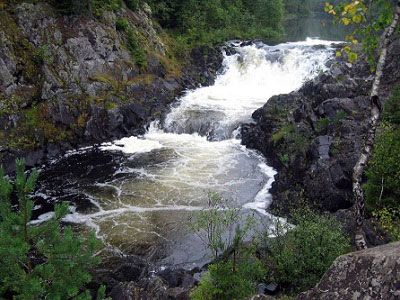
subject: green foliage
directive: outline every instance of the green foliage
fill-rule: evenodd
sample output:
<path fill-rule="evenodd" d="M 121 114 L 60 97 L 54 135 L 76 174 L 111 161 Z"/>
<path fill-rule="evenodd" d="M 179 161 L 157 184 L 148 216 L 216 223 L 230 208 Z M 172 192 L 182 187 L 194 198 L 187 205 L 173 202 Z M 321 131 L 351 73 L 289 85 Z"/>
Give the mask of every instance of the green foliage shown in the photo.
<path fill-rule="evenodd" d="M 384 110 L 382 114 L 382 119 L 391 123 L 398 125 L 400 125 L 400 85 L 397 85 L 394 89 L 391 97 L 390 97 L 385 101 Z"/>
<path fill-rule="evenodd" d="M 375 71 L 377 55 L 376 54 L 379 43 L 379 37 L 382 31 L 391 23 L 393 16 L 392 4 L 391 1 L 384 0 L 368 1 L 370 2 L 353 0 L 349 2 L 340 2 L 339 5 L 335 6 L 327 2 L 325 6 L 325 11 L 335 17 L 335 24 L 342 24 L 346 26 L 351 25 L 355 25 L 355 30 L 350 34 L 346 36 L 346 40 L 353 44 L 358 44 L 359 40 L 361 40 L 364 52 L 367 55 L 366 60 L 370 65 L 371 71 Z M 337 56 L 347 53 L 349 62 L 355 62 L 358 58 L 357 53 L 352 50 L 349 45 L 337 52 Z"/>
<path fill-rule="evenodd" d="M 374 152 L 370 161 L 366 174 L 368 178 L 368 182 L 364 186 L 366 197 L 366 204 L 368 209 L 373 210 L 377 208 L 389 207 L 400 208 L 400 129 L 396 128 L 389 124 L 385 123 L 381 127 L 381 132 L 376 141 L 374 148 Z"/>
<path fill-rule="evenodd" d="M 124 1 L 129 9 L 134 10 L 132 11 L 137 11 L 139 7 L 139 5 L 141 1 L 139 0 L 124 0 Z"/>
<path fill-rule="evenodd" d="M 102 245 L 95 238 L 93 234 L 87 239 L 76 237 L 69 227 L 60 228 L 59 220 L 67 214 L 69 207 L 65 204 L 56 204 L 55 209 L 55 214 L 52 219 L 38 226 L 30 224 L 34 202 L 30 199 L 29 195 L 34 189 L 39 173 L 34 169 L 28 177 L 25 173 L 25 160 L 17 160 L 15 186 L 19 201 L 17 211 L 11 206 L 10 196 L 13 190 L 13 186 L 9 180 L 4 177 L 3 169 L 0 169 L 0 285 L 0 297 L 7 293 L 13 293 L 13 299 L 91 299 L 88 291 L 82 291 L 83 285 L 91 280 L 88 269 L 99 262 L 99 258 L 92 256 Z"/>
<path fill-rule="evenodd" d="M 372 215 L 376 220 L 379 225 L 385 232 L 389 233 L 392 241 L 400 241 L 400 208 L 385 207 L 381 209 L 373 211 Z"/>
<path fill-rule="evenodd" d="M 345 253 L 350 250 L 349 239 L 342 234 L 341 227 L 337 220 L 332 217 L 318 215 L 309 209 L 303 209 L 292 212 L 291 222 L 295 224 L 294 227 L 287 223 L 277 222 L 276 226 L 271 232 L 267 232 L 266 236 L 273 234 L 277 237 L 273 239 L 266 239 L 265 245 L 266 249 L 265 257 L 269 278 L 279 283 L 290 292 L 298 292 L 306 290 L 315 285 L 330 266 L 336 257 Z"/>
<path fill-rule="evenodd" d="M 120 8 L 122 4 L 122 0 L 84 0 L 80 1 L 70 0 L 48 0 L 52 5 L 57 8 L 60 13 L 65 14 L 93 14 L 96 16 L 100 16 L 103 12 L 107 10 L 109 11 L 116 10 Z"/>
<path fill-rule="evenodd" d="M 347 113 L 345 111 L 341 110 L 339 110 L 335 116 L 332 122 L 335 127 L 338 127 L 342 125 L 343 121 L 347 116 Z"/>
<path fill-rule="evenodd" d="M 285 154 L 280 154 L 279 158 L 281 163 L 284 164 L 288 163 L 289 161 L 289 156 L 286 152 Z"/>
<path fill-rule="evenodd" d="M 316 125 L 316 129 L 318 133 L 325 133 L 328 128 L 330 124 L 330 119 L 326 117 L 327 118 L 322 118 L 317 120 Z"/>
<path fill-rule="evenodd" d="M 126 32 L 127 34 L 126 38 L 127 38 L 126 44 L 127 48 L 131 54 L 134 59 L 136 64 L 140 67 L 142 68 L 146 66 L 147 66 L 147 56 L 145 51 L 139 42 L 136 34 L 134 30 L 130 27 L 129 27 Z"/>
<path fill-rule="evenodd" d="M 105 11 L 107 10 L 110 11 L 116 10 L 120 8 L 122 4 L 122 0 L 86 0 L 92 2 L 92 6 L 93 12 L 95 15 L 100 15 Z"/>
<path fill-rule="evenodd" d="M 36 62 L 40 65 L 43 65 L 50 62 L 50 50 L 49 45 L 43 45 L 34 50 L 36 51 L 34 53 L 34 54 Z"/>
<path fill-rule="evenodd" d="M 229 208 L 223 204 L 221 197 L 215 193 L 209 193 L 208 207 L 190 218 L 190 228 L 200 237 L 203 242 L 212 252 L 215 262 L 209 266 L 209 271 L 202 279 L 198 287 L 190 295 L 192 299 L 197 300 L 215 299 L 216 300 L 227 300 L 242 299 L 254 293 L 256 281 L 264 278 L 265 272 L 261 263 L 254 255 L 254 249 L 246 247 L 243 242 L 244 237 L 252 227 L 254 221 L 251 217 L 247 219 L 242 227 L 238 224 L 242 221 L 239 215 L 240 210 L 236 208 Z"/>
<path fill-rule="evenodd" d="M 212 264 L 209 266 L 209 270 L 202 278 L 199 285 L 190 295 L 191 299 L 196 300 L 240 300 L 245 298 L 254 294 L 256 282 L 263 279 L 265 274 L 262 264 L 258 259 L 251 255 L 244 255 L 234 266 L 232 261 L 229 261 L 217 264 Z"/>
<path fill-rule="evenodd" d="M 248 38 L 263 37 L 267 38 L 279 35 L 281 31 L 281 22 L 283 13 L 281 0 L 236 0 L 232 1 L 220 0 L 207 0 L 203 1 L 191 0 L 174 0 L 170 1 L 162 0 L 152 0 L 148 2 L 152 9 L 154 15 L 162 27 L 170 29 L 178 36 L 183 36 L 188 44 L 207 44 L 220 42 L 232 38 Z"/>
<path fill-rule="evenodd" d="M 228 248 L 232 246 L 234 225 L 240 221 L 239 212 L 239 208 L 228 208 L 223 202 L 222 198 L 216 193 L 210 193 L 208 200 L 208 207 L 200 211 L 199 213 L 191 215 L 189 221 L 190 221 L 189 226 L 192 231 L 198 235 L 207 248 L 211 250 L 214 259 L 217 259 L 221 253 L 225 252 Z M 241 236 L 245 233 L 242 229 Z"/>
<path fill-rule="evenodd" d="M 118 31 L 122 31 L 124 32 L 129 29 L 130 24 L 129 26 L 129 21 L 125 18 L 119 18 L 116 22 L 116 28 Z"/>
<path fill-rule="evenodd" d="M 290 153 L 294 152 L 303 151 L 303 152 L 308 148 L 309 144 L 309 139 L 305 133 L 304 133 L 298 128 L 293 124 L 288 124 L 273 134 L 271 138 L 274 145 L 278 145 L 279 142 L 281 150 Z"/>

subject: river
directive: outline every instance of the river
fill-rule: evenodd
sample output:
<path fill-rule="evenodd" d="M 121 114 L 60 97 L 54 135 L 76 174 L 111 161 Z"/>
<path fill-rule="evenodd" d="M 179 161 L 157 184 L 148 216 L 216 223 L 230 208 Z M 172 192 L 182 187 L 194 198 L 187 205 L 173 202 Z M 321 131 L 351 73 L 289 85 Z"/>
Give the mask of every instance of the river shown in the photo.
<path fill-rule="evenodd" d="M 231 44 L 237 49 L 234 55 L 224 55 L 223 67 L 213 86 L 203 87 L 188 91 L 176 101 L 163 122 L 152 122 L 144 136 L 126 138 L 102 145 L 99 149 L 89 148 L 69 153 L 46 168 L 36 196 L 45 198 L 48 202 L 66 200 L 71 202 L 71 212 L 64 221 L 77 225 L 82 232 L 92 228 L 104 242 L 107 250 L 117 255 L 136 254 L 163 265 L 195 266 L 205 262 L 207 253 L 200 240 L 188 230 L 187 221 L 190 214 L 205 207 L 209 192 L 217 192 L 233 206 L 243 208 L 244 213 L 256 215 L 266 219 L 269 215 L 265 212 L 272 200 L 268 191 L 271 186 L 275 172 L 258 152 L 242 147 L 238 128 L 242 122 L 251 122 L 251 113 L 266 103 L 271 96 L 296 90 L 307 80 L 326 70 L 325 63 L 334 54 L 328 41 L 309 39 L 302 41 L 269 46 L 261 43 L 240 47 L 239 42 Z M 44 205 L 38 205 L 37 213 L 45 209 Z M 39 219 L 44 220 L 52 214 L 43 214 Z"/>

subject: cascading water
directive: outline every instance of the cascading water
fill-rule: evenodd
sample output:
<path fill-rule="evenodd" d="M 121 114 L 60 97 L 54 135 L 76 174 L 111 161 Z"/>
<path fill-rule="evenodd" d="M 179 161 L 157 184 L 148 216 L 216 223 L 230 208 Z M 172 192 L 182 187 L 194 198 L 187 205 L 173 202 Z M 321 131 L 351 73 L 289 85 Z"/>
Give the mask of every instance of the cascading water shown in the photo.
<path fill-rule="evenodd" d="M 272 47 L 261 43 L 244 47 L 236 47 L 237 55 L 225 56 L 223 73 L 218 76 L 214 85 L 189 91 L 181 98 L 166 118 L 164 124 L 154 122 L 144 136 L 126 138 L 102 146 L 102 151 L 122 151 L 126 159 L 119 166 L 110 180 L 92 182 L 75 189 L 90 199 L 91 208 L 73 212 L 65 220 L 75 223 L 83 223 L 95 229 L 97 234 L 113 249 L 122 252 L 156 256 L 160 263 L 167 264 L 195 263 L 203 260 L 205 254 L 199 240 L 189 232 L 185 224 L 190 213 L 206 206 L 208 191 L 217 192 L 233 206 L 240 206 L 247 210 L 254 210 L 263 215 L 271 200 L 268 191 L 273 181 L 274 170 L 267 165 L 261 155 L 242 146 L 236 134 L 238 126 L 242 123 L 251 121 L 251 113 L 261 106 L 273 95 L 290 92 L 299 88 L 305 80 L 310 79 L 325 69 L 325 62 L 333 54 L 329 46 L 330 42 L 310 39 L 304 42 L 282 44 Z"/>

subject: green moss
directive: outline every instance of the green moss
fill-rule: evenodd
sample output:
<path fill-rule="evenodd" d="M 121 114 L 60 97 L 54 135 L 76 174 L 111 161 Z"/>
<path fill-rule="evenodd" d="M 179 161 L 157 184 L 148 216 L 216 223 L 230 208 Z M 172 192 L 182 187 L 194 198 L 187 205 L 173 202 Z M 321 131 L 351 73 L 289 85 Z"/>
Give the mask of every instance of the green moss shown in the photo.
<path fill-rule="evenodd" d="M 35 58 L 36 49 L 25 37 L 20 30 L 15 20 L 11 16 L 8 12 L 4 11 L 0 11 L 0 29 L 4 31 L 13 48 L 13 52 L 18 63 L 17 65 L 24 78 L 30 83 L 37 84 L 40 80 L 40 67 L 37 63 L 37 61 Z"/>

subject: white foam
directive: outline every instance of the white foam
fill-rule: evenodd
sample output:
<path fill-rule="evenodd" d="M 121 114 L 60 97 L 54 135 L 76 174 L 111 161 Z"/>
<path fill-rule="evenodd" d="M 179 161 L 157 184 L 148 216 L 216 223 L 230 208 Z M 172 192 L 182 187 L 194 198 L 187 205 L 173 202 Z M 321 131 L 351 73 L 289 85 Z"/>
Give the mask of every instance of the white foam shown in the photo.
<path fill-rule="evenodd" d="M 55 216 L 55 213 L 53 212 L 49 212 L 44 214 L 43 214 L 38 217 L 38 219 L 30 221 L 28 224 L 31 225 L 37 225 L 47 221 L 51 219 Z"/>
<path fill-rule="evenodd" d="M 221 113 L 225 116 L 218 122 L 223 126 L 249 120 L 252 112 L 264 104 L 271 96 L 290 92 L 300 88 L 304 81 L 315 77 L 321 71 L 326 70 L 325 63 L 332 53 L 325 49 L 310 49 L 315 45 L 328 45 L 332 42 L 313 39 L 308 39 L 304 42 L 288 43 L 270 47 L 265 45 L 261 47 L 253 45 L 237 48 L 238 54 L 225 57 L 224 61 L 225 71 L 216 80 L 213 86 L 204 87 L 189 91 L 180 99 L 180 105 L 174 108 L 167 117 L 165 123 L 167 128 L 177 123 L 184 127 L 187 119 L 192 117 L 192 111 L 211 111 Z M 275 57 L 280 59 L 268 60 L 271 51 L 275 51 Z"/>
<path fill-rule="evenodd" d="M 158 141 L 140 138 L 133 136 L 125 138 L 118 140 L 111 143 L 103 143 L 100 149 L 106 151 L 120 151 L 126 153 L 126 154 L 141 153 L 149 152 L 155 149 L 159 149 L 163 147 Z"/>

